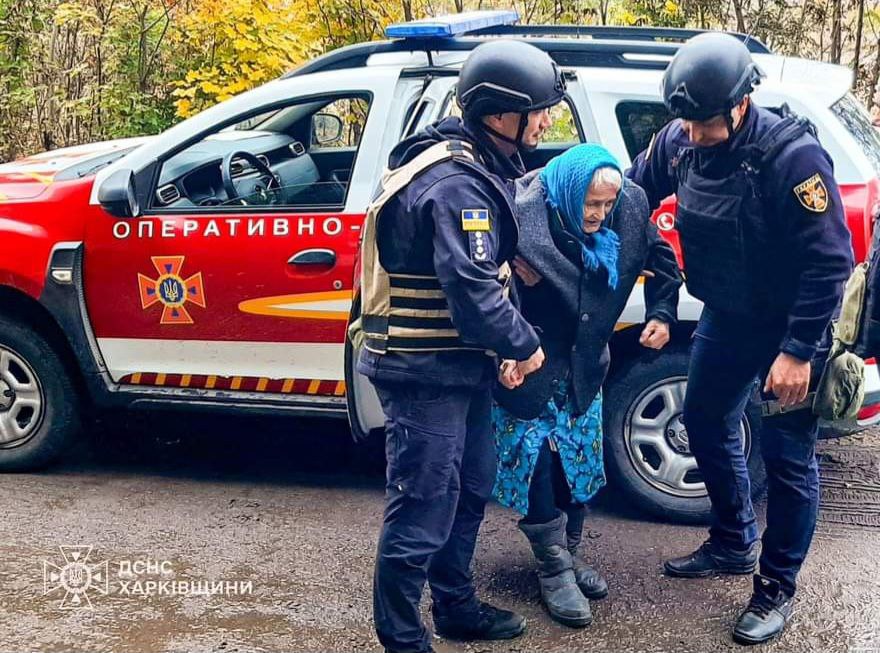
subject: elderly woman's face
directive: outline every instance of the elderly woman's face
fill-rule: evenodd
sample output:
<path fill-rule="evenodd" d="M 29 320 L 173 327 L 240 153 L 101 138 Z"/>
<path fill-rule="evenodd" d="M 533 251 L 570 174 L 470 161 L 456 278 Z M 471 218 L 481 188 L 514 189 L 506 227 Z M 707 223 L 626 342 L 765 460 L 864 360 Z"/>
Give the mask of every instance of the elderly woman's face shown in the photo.
<path fill-rule="evenodd" d="M 589 234 L 597 232 L 606 218 L 613 208 L 617 199 L 619 188 L 612 184 L 602 184 L 598 186 L 591 186 L 585 198 L 583 209 L 583 216 L 582 229 L 584 233 Z"/>

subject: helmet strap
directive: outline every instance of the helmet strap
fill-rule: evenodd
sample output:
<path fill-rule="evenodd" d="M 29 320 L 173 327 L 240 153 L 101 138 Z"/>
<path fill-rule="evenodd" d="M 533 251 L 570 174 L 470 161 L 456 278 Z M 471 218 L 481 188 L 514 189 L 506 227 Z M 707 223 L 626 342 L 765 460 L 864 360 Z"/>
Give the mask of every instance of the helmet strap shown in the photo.
<path fill-rule="evenodd" d="M 481 127 L 487 132 L 500 140 L 512 145 L 516 146 L 518 150 L 532 151 L 537 148 L 528 146 L 521 141 L 528 123 L 529 113 L 524 111 L 520 116 L 516 138 L 512 138 L 494 129 L 484 122 L 480 121 Z"/>
<path fill-rule="evenodd" d="M 725 112 L 725 118 L 726 124 L 728 131 L 728 141 L 732 140 L 734 136 L 734 124 L 733 120 L 732 109 Z"/>
<path fill-rule="evenodd" d="M 518 146 L 517 140 L 506 135 L 494 129 L 484 122 L 480 120 L 480 125 L 483 130 L 495 137 L 511 145 Z"/>

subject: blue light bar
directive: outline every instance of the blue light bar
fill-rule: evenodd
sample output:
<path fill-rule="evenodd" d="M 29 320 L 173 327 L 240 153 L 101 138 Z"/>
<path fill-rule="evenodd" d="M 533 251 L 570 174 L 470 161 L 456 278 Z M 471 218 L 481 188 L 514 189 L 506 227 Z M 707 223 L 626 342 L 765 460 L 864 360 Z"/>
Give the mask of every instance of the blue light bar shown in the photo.
<path fill-rule="evenodd" d="M 405 23 L 394 24 L 385 28 L 385 36 L 389 38 L 412 38 L 419 39 L 456 37 L 478 29 L 490 27 L 515 24 L 519 19 L 518 13 L 513 10 L 486 10 L 461 13 L 417 20 Z"/>

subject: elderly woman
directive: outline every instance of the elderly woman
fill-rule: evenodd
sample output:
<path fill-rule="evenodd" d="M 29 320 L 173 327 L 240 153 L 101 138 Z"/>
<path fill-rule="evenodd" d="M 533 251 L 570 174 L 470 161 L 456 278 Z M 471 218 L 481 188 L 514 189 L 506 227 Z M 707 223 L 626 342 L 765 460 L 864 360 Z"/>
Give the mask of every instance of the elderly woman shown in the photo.
<path fill-rule="evenodd" d="M 582 143 L 550 161 L 544 169 L 530 173 L 517 182 L 516 208 L 520 224 L 519 253 L 513 264 L 520 279 L 517 287 L 524 315 L 539 331 L 547 360 L 540 370 L 524 378 L 512 360 L 502 362 L 494 421 L 499 461 L 495 495 L 499 502 L 523 514 L 519 524 L 537 559 L 542 598 L 552 617 L 565 625 L 582 628 L 591 622 L 589 600 L 606 596 L 608 584 L 578 555 L 585 515 L 585 505 L 605 483 L 602 453 L 602 401 L 600 389 L 609 367 L 608 341 L 640 275 L 646 277 L 647 324 L 640 338 L 641 345 L 659 350 L 668 342 L 670 325 L 676 320 L 680 274 L 674 253 L 651 222 L 645 192 L 622 176 L 618 162 L 603 146 Z"/>

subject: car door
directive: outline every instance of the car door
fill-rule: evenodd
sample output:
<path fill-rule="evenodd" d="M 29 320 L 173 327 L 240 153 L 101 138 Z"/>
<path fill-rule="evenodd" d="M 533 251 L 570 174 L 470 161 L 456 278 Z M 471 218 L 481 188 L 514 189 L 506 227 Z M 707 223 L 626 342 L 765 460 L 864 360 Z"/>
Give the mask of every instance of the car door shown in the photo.
<path fill-rule="evenodd" d="M 344 394 L 342 348 L 352 288 L 353 268 L 361 222 L 381 165 L 389 121 L 402 120 L 394 93 L 399 71 L 359 69 L 316 74 L 279 80 L 209 110 L 171 129 L 124 162 L 136 168 L 156 167 L 148 192 L 138 191 L 147 201 L 142 216 L 118 219 L 103 211 L 94 211 L 87 228 L 84 268 L 85 302 L 97 345 L 113 381 L 126 384 L 339 397 Z M 277 177 L 274 185 L 258 166 L 232 154 L 238 150 L 253 155 Z M 240 197 L 230 198 L 220 170 L 224 159 L 231 174 L 227 177 Z M 343 139 L 326 138 L 326 132 L 342 125 Z M 352 114 L 338 115 L 347 104 Z"/>

